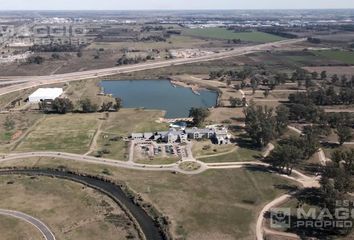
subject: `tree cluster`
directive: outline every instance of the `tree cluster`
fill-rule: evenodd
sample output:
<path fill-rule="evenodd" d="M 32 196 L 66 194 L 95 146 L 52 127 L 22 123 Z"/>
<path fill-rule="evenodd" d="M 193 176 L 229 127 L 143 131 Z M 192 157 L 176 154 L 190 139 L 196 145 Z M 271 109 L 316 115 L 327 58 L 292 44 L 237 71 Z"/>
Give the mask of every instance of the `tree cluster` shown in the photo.
<path fill-rule="evenodd" d="M 29 48 L 31 49 L 28 50 L 35 52 L 78 52 L 83 46 L 74 45 L 70 44 L 59 44 L 51 43 L 53 44 L 43 45 L 35 45 Z"/>
<path fill-rule="evenodd" d="M 287 107 L 280 105 L 274 112 L 273 108 L 270 108 L 266 106 L 257 106 L 251 103 L 251 105 L 244 110 L 245 118 L 245 129 L 249 136 L 257 147 L 264 147 L 272 140 L 276 137 L 282 134 L 288 124 L 289 112 Z"/>
<path fill-rule="evenodd" d="M 305 93 L 301 92 L 293 93 L 289 95 L 289 99 L 290 103 L 301 104 L 309 104 L 313 103 L 313 104 L 321 106 L 330 105 L 348 105 L 354 103 L 354 88 L 343 87 L 338 91 L 332 86 L 326 88 L 321 88 L 317 90 L 310 90 Z"/>
<path fill-rule="evenodd" d="M 206 119 L 210 114 L 210 113 L 209 109 L 205 108 L 191 108 L 189 113 L 189 117 L 192 117 L 194 125 L 199 126 L 201 126 Z"/>
<path fill-rule="evenodd" d="M 281 173 L 291 174 L 294 167 L 295 166 L 301 163 L 301 161 L 309 159 L 319 148 L 319 139 L 318 134 L 316 129 L 310 127 L 304 130 L 304 134 L 299 137 L 291 137 L 287 139 L 281 141 L 270 154 L 266 159 L 274 168 L 278 169 Z"/>
<path fill-rule="evenodd" d="M 144 62 L 148 59 L 140 56 L 134 57 L 128 57 L 125 55 L 122 56 L 122 57 L 118 59 L 116 65 L 118 66 L 122 65 L 135 64 L 142 62 Z"/>

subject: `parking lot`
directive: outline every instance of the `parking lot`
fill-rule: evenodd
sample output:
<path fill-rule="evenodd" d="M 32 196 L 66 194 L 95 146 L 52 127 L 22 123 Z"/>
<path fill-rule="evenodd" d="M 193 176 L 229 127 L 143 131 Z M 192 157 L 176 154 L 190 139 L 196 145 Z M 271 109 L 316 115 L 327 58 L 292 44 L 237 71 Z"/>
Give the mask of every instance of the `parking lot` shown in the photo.
<path fill-rule="evenodd" d="M 187 146 L 186 144 L 174 144 L 158 143 L 151 141 L 146 141 L 136 142 L 135 140 L 134 145 L 134 152 L 133 150 L 134 158 L 132 159 L 145 159 L 164 158 L 168 158 L 177 157 L 181 159 L 185 159 L 189 157 L 190 154 L 188 153 Z"/>

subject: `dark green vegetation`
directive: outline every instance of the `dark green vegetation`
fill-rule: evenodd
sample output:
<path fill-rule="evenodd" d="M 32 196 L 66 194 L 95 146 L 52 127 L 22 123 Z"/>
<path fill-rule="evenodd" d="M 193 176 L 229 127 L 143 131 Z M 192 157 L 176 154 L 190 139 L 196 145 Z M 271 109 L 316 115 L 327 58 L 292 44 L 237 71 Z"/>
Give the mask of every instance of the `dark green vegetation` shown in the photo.
<path fill-rule="evenodd" d="M 228 30 L 224 28 L 205 28 L 201 29 L 197 28 L 199 29 L 190 29 L 182 31 L 185 35 L 189 35 L 197 37 L 215 39 L 220 39 L 231 40 L 238 39 L 242 41 L 249 42 L 258 42 L 262 43 L 269 42 L 273 42 L 283 40 L 284 38 L 274 35 L 266 33 L 254 31 L 244 32 L 235 32 L 231 30 Z"/>
<path fill-rule="evenodd" d="M 205 120 L 210 114 L 209 110 L 206 108 L 191 108 L 190 111 L 189 116 L 193 118 L 193 123 L 197 126 L 201 126 Z"/>
<path fill-rule="evenodd" d="M 318 134 L 314 128 L 310 127 L 306 127 L 303 132 L 302 136 L 294 136 L 280 140 L 275 148 L 266 159 L 273 167 L 277 168 L 280 172 L 285 173 L 290 175 L 294 166 L 300 166 L 301 162 L 309 159 L 318 149 L 320 147 L 319 142 L 319 138 Z"/>
<path fill-rule="evenodd" d="M 94 103 L 88 98 L 80 99 L 77 104 L 78 105 L 75 109 L 74 103 L 68 98 L 57 98 L 53 101 L 49 100 L 45 100 L 39 103 L 39 109 L 45 113 L 52 113 L 65 114 L 69 112 L 89 113 L 100 112 L 116 112 L 121 108 L 122 102 L 121 98 L 116 98 L 111 101 L 103 102 L 100 107 L 95 103 Z"/>
<path fill-rule="evenodd" d="M 246 126 L 245 129 L 249 136 L 252 140 L 256 146 L 260 147 L 260 148 L 265 146 L 272 140 L 284 132 L 288 124 L 289 120 L 289 110 L 283 106 L 279 106 L 274 113 L 273 109 L 266 106 L 256 106 L 252 103 L 249 107 L 245 108 L 245 122 Z"/>

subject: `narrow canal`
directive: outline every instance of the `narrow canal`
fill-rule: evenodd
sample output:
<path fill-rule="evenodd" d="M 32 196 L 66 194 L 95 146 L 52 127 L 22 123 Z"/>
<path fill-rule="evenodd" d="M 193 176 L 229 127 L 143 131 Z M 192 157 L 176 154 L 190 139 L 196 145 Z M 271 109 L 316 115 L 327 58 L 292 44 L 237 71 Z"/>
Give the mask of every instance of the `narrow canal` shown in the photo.
<path fill-rule="evenodd" d="M 10 170 L 0 171 L 0 175 L 8 175 L 12 174 L 19 175 L 44 176 L 52 177 L 52 176 L 63 179 L 74 181 L 88 186 L 89 187 L 93 188 L 110 197 L 120 205 L 124 206 L 136 220 L 144 234 L 147 240 L 161 240 L 165 239 L 165 235 L 161 232 L 159 228 L 153 219 L 141 208 L 134 203 L 131 198 L 128 197 L 120 187 L 115 184 L 98 179 L 88 176 L 83 176 L 72 173 L 61 171 L 50 170 L 32 169 L 28 169 L 24 170 Z"/>

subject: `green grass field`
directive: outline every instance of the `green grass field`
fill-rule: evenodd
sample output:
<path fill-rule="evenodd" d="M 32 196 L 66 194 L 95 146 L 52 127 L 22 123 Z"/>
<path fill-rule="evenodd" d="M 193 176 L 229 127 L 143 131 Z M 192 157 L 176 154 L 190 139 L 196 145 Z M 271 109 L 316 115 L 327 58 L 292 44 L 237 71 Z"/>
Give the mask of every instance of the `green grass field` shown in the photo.
<path fill-rule="evenodd" d="M 184 34 L 187 35 L 204 38 L 219 39 L 229 40 L 236 39 L 240 39 L 241 41 L 258 42 L 262 43 L 269 42 L 273 42 L 277 41 L 284 40 L 284 38 L 274 35 L 261 32 L 243 32 L 237 33 L 226 29 L 220 28 L 206 28 L 202 29 L 189 29 L 184 31 Z"/>
<path fill-rule="evenodd" d="M 343 51 L 339 51 L 330 50 L 326 51 L 319 51 L 315 52 L 316 55 L 324 58 L 337 60 L 342 62 L 346 64 L 354 64 L 354 52 Z"/>
<path fill-rule="evenodd" d="M 65 115 L 49 115 L 25 137 L 15 150 L 18 151 L 61 151 L 75 153 L 85 153 L 88 149 L 97 127 L 100 114 L 67 114 Z"/>
<path fill-rule="evenodd" d="M 236 150 L 236 151 L 222 155 L 218 156 L 213 156 L 205 158 L 201 158 L 200 160 L 207 163 L 222 162 L 234 162 L 251 161 L 255 161 L 257 157 L 261 155 L 261 152 L 256 150 L 244 148 L 240 148 Z"/>

